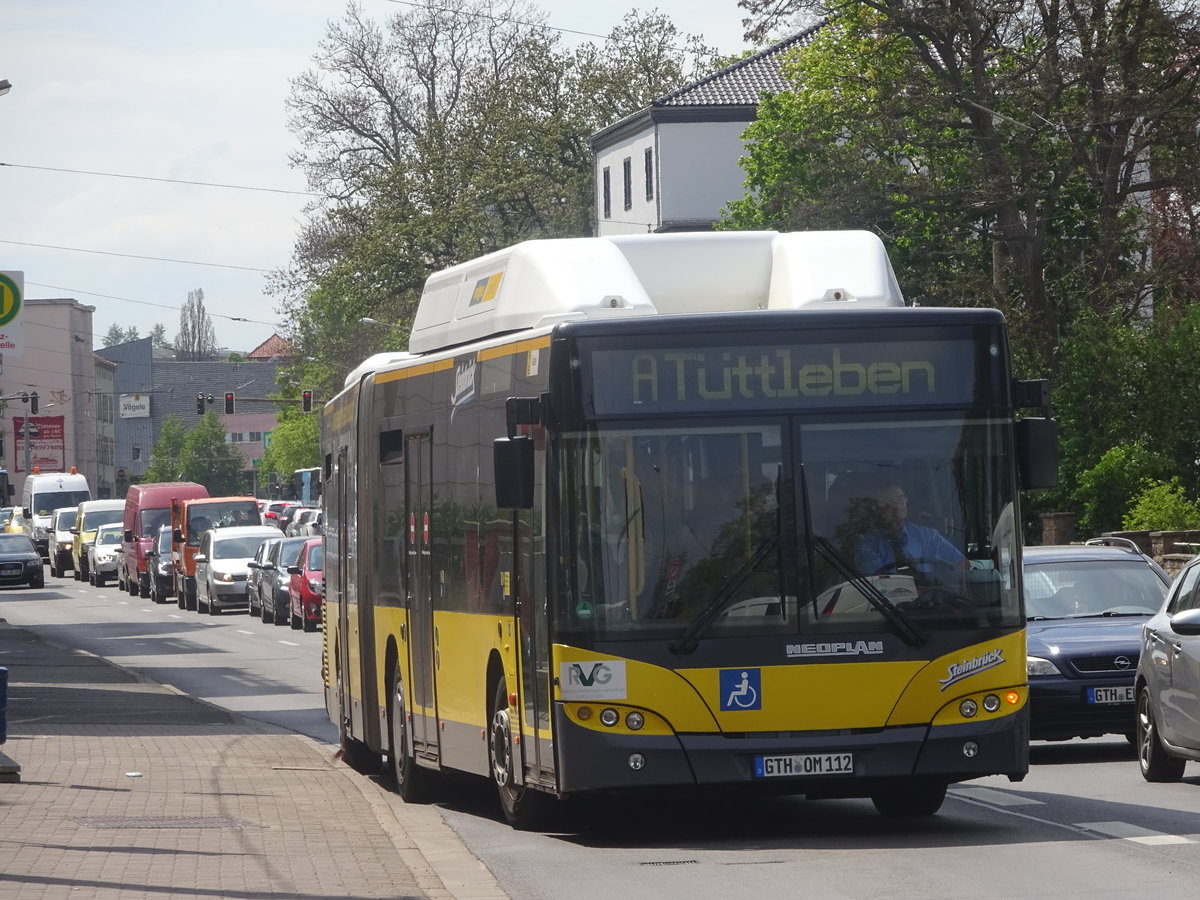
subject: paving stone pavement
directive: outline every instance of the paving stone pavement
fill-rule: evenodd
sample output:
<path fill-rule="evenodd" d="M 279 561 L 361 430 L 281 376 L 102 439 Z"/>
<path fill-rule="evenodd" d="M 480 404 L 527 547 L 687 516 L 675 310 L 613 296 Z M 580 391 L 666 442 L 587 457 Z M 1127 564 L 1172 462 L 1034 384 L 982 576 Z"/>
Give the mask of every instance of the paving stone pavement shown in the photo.
<path fill-rule="evenodd" d="M 9 667 L 8 740 L 0 749 L 22 767 L 18 783 L 0 783 L 0 899 L 53 900 L 60 898 L 384 898 L 500 898 L 506 896 L 487 870 L 431 807 L 408 806 L 372 779 L 342 764 L 331 746 L 212 707 L 84 653 L 56 648 L 0 620 L 0 665 Z"/>

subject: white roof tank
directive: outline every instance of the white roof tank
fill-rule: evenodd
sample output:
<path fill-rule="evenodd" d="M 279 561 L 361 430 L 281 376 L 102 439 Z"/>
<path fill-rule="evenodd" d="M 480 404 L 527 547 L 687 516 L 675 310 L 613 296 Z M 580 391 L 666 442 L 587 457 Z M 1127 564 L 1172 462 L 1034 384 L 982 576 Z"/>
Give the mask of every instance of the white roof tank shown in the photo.
<path fill-rule="evenodd" d="M 869 231 L 754 232 L 715 232 L 528 241 L 437 273 L 428 278 L 412 329 L 409 350 L 417 354 L 568 319 L 766 309 L 896 307 L 905 304 L 882 241 Z"/>

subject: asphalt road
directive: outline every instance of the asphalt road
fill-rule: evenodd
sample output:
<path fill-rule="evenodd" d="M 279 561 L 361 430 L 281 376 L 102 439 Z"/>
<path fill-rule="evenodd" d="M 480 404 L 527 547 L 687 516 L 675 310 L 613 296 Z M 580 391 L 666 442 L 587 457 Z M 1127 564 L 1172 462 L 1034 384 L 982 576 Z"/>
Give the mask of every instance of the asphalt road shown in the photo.
<path fill-rule="evenodd" d="M 1110 740 L 1034 745 L 1030 775 L 1019 785 L 997 777 L 953 787 L 939 815 L 917 820 L 884 819 L 868 801 L 749 797 L 745 794 L 608 798 L 574 805 L 554 832 L 517 833 L 501 821 L 490 787 L 482 780 L 444 780 L 435 800 L 441 814 L 514 899 L 565 900 L 618 896 L 625 900 L 671 897 L 955 898 L 1072 897 L 1194 897 L 1200 878 L 1200 764 L 1190 764 L 1182 784 L 1150 785 L 1141 779 L 1131 747 L 1117 737 Z M 45 590 L 0 589 L 0 617 L 35 630 L 53 643 L 85 649 L 213 704 L 333 743 L 337 736 L 325 716 L 319 673 L 321 636 L 264 624 L 243 614 L 204 616 L 131 598 L 111 587 L 97 589 L 69 580 L 50 580 Z"/>

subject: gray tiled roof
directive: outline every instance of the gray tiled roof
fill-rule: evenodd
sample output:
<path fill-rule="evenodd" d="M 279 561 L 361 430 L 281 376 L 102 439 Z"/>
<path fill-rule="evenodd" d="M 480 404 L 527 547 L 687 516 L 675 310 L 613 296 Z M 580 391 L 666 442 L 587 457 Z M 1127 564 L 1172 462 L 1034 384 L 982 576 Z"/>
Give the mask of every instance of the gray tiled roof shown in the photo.
<path fill-rule="evenodd" d="M 764 49 L 756 54 L 652 101 L 652 107 L 756 105 L 764 92 L 777 92 L 789 89 L 790 85 L 779 71 L 779 56 L 794 48 L 808 45 L 816 33 L 825 23 L 821 22 Z"/>

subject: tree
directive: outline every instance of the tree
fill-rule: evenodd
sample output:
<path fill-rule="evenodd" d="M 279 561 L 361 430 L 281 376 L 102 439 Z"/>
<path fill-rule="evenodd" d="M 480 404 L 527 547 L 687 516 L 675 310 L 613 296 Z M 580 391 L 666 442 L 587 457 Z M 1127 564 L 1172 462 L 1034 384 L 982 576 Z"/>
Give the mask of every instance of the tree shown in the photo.
<path fill-rule="evenodd" d="M 227 433 L 221 421 L 213 410 L 209 410 L 187 434 L 182 450 L 180 459 L 184 480 L 194 481 L 204 485 L 212 496 L 225 496 L 246 493 L 247 487 L 243 472 L 245 461 L 243 454 L 235 445 L 227 442 Z"/>
<path fill-rule="evenodd" d="M 1024 362 L 1035 371 L 1055 370 L 1057 348 L 1083 308 L 1135 321 L 1150 305 L 1175 306 L 1193 297 L 1195 281 L 1176 272 L 1162 279 L 1144 239 L 1171 204 L 1150 202 L 1154 192 L 1194 199 L 1200 158 L 1193 131 L 1198 96 L 1197 15 L 1189 8 L 1147 3 L 998 4 L 976 0 L 953 4 L 910 0 L 741 0 L 754 36 L 798 15 L 830 17 L 787 71 L 796 89 L 765 103 L 749 134 L 748 198 L 733 208 L 730 221 L 739 227 L 856 222 L 891 237 L 905 270 L 902 284 L 920 285 L 927 303 L 998 305 L 1010 318 Z M 1165 257 L 1174 263 L 1197 256 L 1176 252 Z"/>
<path fill-rule="evenodd" d="M 270 445 L 265 452 L 262 468 L 266 472 L 279 474 L 281 482 L 286 482 L 297 469 L 316 467 L 320 464 L 320 444 L 319 419 L 317 415 L 288 408 L 281 413 L 277 426 L 272 430 Z"/>
<path fill-rule="evenodd" d="M 108 329 L 102 341 L 102 346 L 107 347 L 111 347 L 139 339 L 138 330 L 136 326 L 130 326 L 124 329 L 115 324 Z"/>
<path fill-rule="evenodd" d="M 187 300 L 180 313 L 180 330 L 175 339 L 176 359 L 192 361 L 214 359 L 217 351 L 214 327 L 205 310 L 203 289 L 198 288 L 189 292 Z"/>
<path fill-rule="evenodd" d="M 160 323 L 156 323 L 151 330 L 149 337 L 151 338 L 154 349 L 163 350 L 172 349 L 172 344 L 167 340 L 166 328 L 164 324 Z"/>
<path fill-rule="evenodd" d="M 164 421 L 159 439 L 152 450 L 152 461 L 143 474 L 142 478 L 143 482 L 169 482 L 181 480 L 184 469 L 183 462 L 183 453 L 187 436 L 187 429 L 183 421 L 173 413 Z"/>
<path fill-rule="evenodd" d="M 712 56 L 691 39 L 696 55 L 675 49 L 684 42 L 665 16 L 629 14 L 602 49 L 589 44 L 568 53 L 541 23 L 545 15 L 527 3 L 480 0 L 455 5 L 423 0 L 376 24 L 351 2 L 342 21 L 331 25 L 311 68 L 294 80 L 290 124 L 302 149 L 292 160 L 307 173 L 310 188 L 324 194 L 295 248 L 293 269 L 274 278 L 271 289 L 284 297 L 281 311 L 289 322 L 288 337 L 302 357 L 314 357 L 328 367 L 331 387 L 368 353 L 403 344 L 425 279 L 431 272 L 527 238 L 591 234 L 594 198 L 589 135 L 682 83 L 695 69 L 690 60 Z M 363 316 L 398 324 L 394 330 L 359 325 Z"/>

